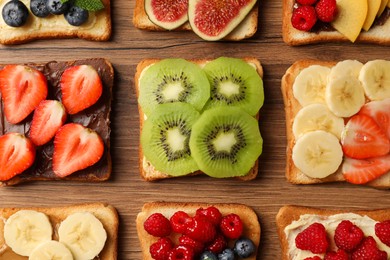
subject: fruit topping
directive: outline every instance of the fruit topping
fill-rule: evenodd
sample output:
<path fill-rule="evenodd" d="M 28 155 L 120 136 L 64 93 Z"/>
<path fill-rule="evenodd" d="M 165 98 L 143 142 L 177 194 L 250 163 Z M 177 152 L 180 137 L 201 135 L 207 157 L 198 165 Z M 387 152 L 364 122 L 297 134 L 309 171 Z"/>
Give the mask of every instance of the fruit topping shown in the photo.
<path fill-rule="evenodd" d="M 181 234 L 185 233 L 185 232 L 187 228 L 187 223 L 193 220 L 191 218 L 186 212 L 182 211 L 177 211 L 171 216 L 170 221 L 171 226 L 173 231 L 177 233 L 181 233 Z"/>
<path fill-rule="evenodd" d="M 364 184 L 373 180 L 389 172 L 390 170 L 390 154 L 385 156 L 377 157 L 366 159 L 360 159 L 362 160 L 348 158 L 348 157 L 345 158 L 342 167 L 342 172 L 345 180 L 351 183 L 358 184 Z"/>
<path fill-rule="evenodd" d="M 183 245 L 179 245 L 177 246 L 176 246 L 170 251 L 168 256 L 168 260 L 193 260 L 194 258 L 194 253 L 192 249 L 192 248 Z"/>
<path fill-rule="evenodd" d="M 79 26 L 83 24 L 88 20 L 89 16 L 89 12 L 86 10 L 77 6 L 71 6 L 64 14 L 64 16 L 66 20 L 70 25 L 75 26 Z"/>
<path fill-rule="evenodd" d="M 161 237 L 159 240 L 151 245 L 149 250 L 151 255 L 153 259 L 160 260 L 167 260 L 168 258 L 169 253 L 172 249 L 174 245 L 172 241 L 167 237 Z"/>
<path fill-rule="evenodd" d="M 324 253 L 326 252 L 329 246 L 329 242 L 326 231 L 325 227 L 321 224 L 316 222 L 312 224 L 308 227 L 302 231 L 296 236 L 295 241 L 296 247 L 302 250 L 308 250 L 315 254 L 319 254 Z"/>
<path fill-rule="evenodd" d="M 17 133 L 9 133 L 0 137 L 0 181 L 8 180 L 17 175 L 21 173 L 30 167 L 31 167 L 34 162 L 36 153 L 34 144 L 26 137 L 24 135 Z"/>
<path fill-rule="evenodd" d="M 321 257 L 317 256 L 313 256 L 311 257 L 307 257 L 303 260 L 322 260 Z"/>
<path fill-rule="evenodd" d="M 234 251 L 238 256 L 242 258 L 246 258 L 250 256 L 254 253 L 256 248 L 251 240 L 246 238 L 239 238 L 235 243 L 234 247 Z"/>
<path fill-rule="evenodd" d="M 240 217 L 237 215 L 232 213 L 227 215 L 222 218 L 220 225 L 220 229 L 223 234 L 228 238 L 232 239 L 236 239 L 240 237 L 242 235 L 243 229 L 243 224 Z"/>
<path fill-rule="evenodd" d="M 60 84 L 61 86 L 62 98 L 62 102 L 66 109 L 69 114 L 75 114 L 95 104 L 99 99 L 102 94 L 102 83 L 100 78 L 96 70 L 92 66 L 88 65 L 79 65 L 67 68 L 62 75 Z"/>
<path fill-rule="evenodd" d="M 310 31 L 316 23 L 317 21 L 317 17 L 315 9 L 313 6 L 303 5 L 301 6 L 296 7 L 298 8 L 294 8 L 291 19 L 292 26 L 297 29 L 303 31 Z"/>
<path fill-rule="evenodd" d="M 2 97 L 4 104 L 4 111 L 7 121 L 13 124 L 17 124 L 26 118 L 38 106 L 40 102 L 46 98 L 48 92 L 46 79 L 42 72 L 27 66 L 19 65 L 6 65 L 0 72 L 0 86 Z"/>
<path fill-rule="evenodd" d="M 173 0 L 169 1 L 163 0 L 145 0 L 144 5 L 145 11 L 148 16 L 149 20 L 155 24 L 163 28 L 168 30 L 172 30 L 180 26 L 188 21 L 188 0 Z"/>
<path fill-rule="evenodd" d="M 64 106 L 59 101 L 55 100 L 45 100 L 40 102 L 38 106 L 35 110 L 31 124 L 29 136 L 31 140 L 35 145 L 40 146 L 50 141 L 55 135 L 58 129 L 65 123 L 67 116 Z"/>
<path fill-rule="evenodd" d="M 342 220 L 338 225 L 335 231 L 334 239 L 337 246 L 339 248 L 348 252 L 350 252 L 354 250 L 360 243 L 363 239 L 364 238 L 364 234 L 362 230 L 357 226 L 350 221 L 348 220 Z"/>
<path fill-rule="evenodd" d="M 360 72 L 359 79 L 362 83 L 366 96 L 371 100 L 383 100 L 390 97 L 390 60 L 382 60 L 378 59 L 376 60 L 371 60 L 364 64 Z"/>
<path fill-rule="evenodd" d="M 352 252 L 351 259 L 354 260 L 387 260 L 387 253 L 378 249 L 376 242 L 373 237 L 369 236 L 368 237 L 367 236 L 353 253 Z"/>
<path fill-rule="evenodd" d="M 47 0 L 47 7 L 50 13 L 57 15 L 63 14 L 67 11 L 69 7 L 69 3 L 67 2 L 64 3 L 60 0 Z"/>
<path fill-rule="evenodd" d="M 365 104 L 359 112 L 359 114 L 363 114 L 372 118 L 383 131 L 387 136 L 390 140 L 390 98 L 389 98 L 379 101 L 372 101 Z"/>
<path fill-rule="evenodd" d="M 57 132 L 54 139 L 53 166 L 53 170 L 56 175 L 61 178 L 69 175 L 79 170 L 85 169 L 99 161 L 103 154 L 104 150 L 104 144 L 100 136 L 94 131 L 79 124 L 74 123 L 70 123 L 61 127 Z"/>
<path fill-rule="evenodd" d="M 368 7 L 367 16 L 363 25 L 363 29 L 366 31 L 368 31 L 374 22 L 375 19 L 381 5 L 382 0 L 370 0 L 372 1 L 368 1 Z"/>
<path fill-rule="evenodd" d="M 204 251 L 200 256 L 200 260 L 218 260 L 217 256 L 213 253 L 209 251 Z"/>
<path fill-rule="evenodd" d="M 5 23 L 10 26 L 13 27 L 20 27 L 24 25 L 27 21 L 29 14 L 28 8 L 25 5 L 22 1 L 16 0 L 12 0 L 7 3 L 4 6 L 2 10 L 2 17 Z"/>
<path fill-rule="evenodd" d="M 199 241 L 203 243 L 207 243 L 211 242 L 215 239 L 216 235 L 216 228 L 209 220 L 204 217 L 195 216 L 191 221 L 187 223 L 187 228 L 184 234 L 193 239 Z"/>
<path fill-rule="evenodd" d="M 158 237 L 163 237 L 167 236 L 172 232 L 170 222 L 165 216 L 160 213 L 155 213 L 151 215 L 150 215 L 146 221 L 144 223 L 144 227 L 147 232 L 151 235 Z"/>
<path fill-rule="evenodd" d="M 207 217 L 214 225 L 218 226 L 221 221 L 222 217 L 222 215 L 218 209 L 219 208 L 213 207 L 215 206 L 210 206 L 210 207 L 203 209 L 205 208 L 201 208 L 197 209 L 196 214 L 196 215 L 203 216 Z"/>
<path fill-rule="evenodd" d="M 206 247 L 206 250 L 209 251 L 213 252 L 214 254 L 218 254 L 222 252 L 227 246 L 227 242 L 224 235 L 220 234 L 217 234 L 216 237 L 213 242 Z"/>
<path fill-rule="evenodd" d="M 319 0 L 317 4 L 316 3 L 315 8 L 317 15 L 318 19 L 324 22 L 332 22 L 336 17 L 338 8 L 337 10 L 337 7 L 336 0 Z"/>
<path fill-rule="evenodd" d="M 303 5 L 313 5 L 319 0 L 296 0 L 297 3 Z"/>
<path fill-rule="evenodd" d="M 192 248 L 193 251 L 195 255 L 198 255 L 202 253 L 204 248 L 204 244 L 201 242 L 193 239 L 188 236 L 184 235 L 181 235 L 179 238 L 179 245 L 183 245 Z"/>
<path fill-rule="evenodd" d="M 328 251 L 325 256 L 324 259 L 325 260 L 349 260 L 349 256 L 344 250 L 340 249 L 336 251 L 338 252 L 332 251 Z"/>
<path fill-rule="evenodd" d="M 376 223 L 375 228 L 375 232 L 376 236 L 380 239 L 380 241 L 390 247 L 390 220 L 385 221 Z"/>
<path fill-rule="evenodd" d="M 43 18 L 43 17 L 47 17 L 50 13 L 50 12 L 47 5 L 48 0 L 31 0 L 30 3 L 30 9 L 31 11 L 35 16 Z"/>
<path fill-rule="evenodd" d="M 71 252 L 64 244 L 54 240 L 44 242 L 38 245 L 31 253 L 28 259 L 31 260 L 56 259 L 67 260 L 74 260 L 73 256 Z"/>

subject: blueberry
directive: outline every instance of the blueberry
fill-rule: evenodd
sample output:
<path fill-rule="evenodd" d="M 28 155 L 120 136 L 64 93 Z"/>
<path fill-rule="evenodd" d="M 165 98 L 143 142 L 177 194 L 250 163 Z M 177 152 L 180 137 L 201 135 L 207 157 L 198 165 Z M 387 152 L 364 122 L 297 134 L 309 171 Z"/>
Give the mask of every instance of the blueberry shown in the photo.
<path fill-rule="evenodd" d="M 69 8 L 69 9 L 64 15 L 64 16 L 68 23 L 74 26 L 79 26 L 86 22 L 87 21 L 89 16 L 89 12 L 86 10 L 76 6 L 73 6 Z"/>
<path fill-rule="evenodd" d="M 226 248 L 222 253 L 218 254 L 218 260 L 235 260 L 235 256 L 233 250 L 229 248 Z"/>
<path fill-rule="evenodd" d="M 49 10 L 47 6 L 48 0 L 31 0 L 30 3 L 30 9 L 33 14 L 38 17 L 42 17 L 40 18 L 46 17 L 50 14 Z"/>
<path fill-rule="evenodd" d="M 234 251 L 239 257 L 244 258 L 248 257 L 255 252 L 255 246 L 251 240 L 246 238 L 241 238 L 237 240 L 234 247 Z"/>
<path fill-rule="evenodd" d="M 11 0 L 11 1 L 4 5 L 2 12 L 2 16 L 6 24 L 12 27 L 19 27 L 25 24 L 29 15 L 29 13 L 28 9 L 23 3 L 18 0 Z"/>
<path fill-rule="evenodd" d="M 61 0 L 47 0 L 47 7 L 50 13 L 57 15 L 63 14 L 68 10 L 69 6 L 68 2 L 64 3 L 61 2 Z"/>
<path fill-rule="evenodd" d="M 218 257 L 217 259 L 216 255 L 209 251 L 204 251 L 200 256 L 200 260 L 218 260 Z"/>

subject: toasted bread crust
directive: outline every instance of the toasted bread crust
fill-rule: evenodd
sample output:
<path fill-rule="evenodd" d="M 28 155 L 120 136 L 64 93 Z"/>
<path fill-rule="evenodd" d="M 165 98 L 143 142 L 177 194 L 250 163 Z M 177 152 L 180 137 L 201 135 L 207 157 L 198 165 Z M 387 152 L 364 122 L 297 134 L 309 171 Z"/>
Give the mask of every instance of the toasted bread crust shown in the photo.
<path fill-rule="evenodd" d="M 255 255 L 245 259 L 251 260 L 255 260 L 257 255 L 260 242 L 261 229 L 257 215 L 251 208 L 245 205 L 232 203 L 226 204 L 218 203 L 214 204 L 210 203 L 184 202 L 165 202 L 161 201 L 159 202 L 152 202 L 144 204 L 141 212 L 137 216 L 136 223 L 138 236 L 140 243 L 144 260 L 150 260 L 152 259 L 149 252 L 149 248 L 151 244 L 157 241 L 157 239 L 146 232 L 143 226 L 146 219 L 152 214 L 158 212 L 169 218 L 177 211 L 181 210 L 187 213 L 191 216 L 193 216 L 199 207 L 206 208 L 213 205 L 219 209 L 223 216 L 232 213 L 239 215 L 244 225 L 243 236 L 244 236 L 252 240 L 255 245 L 257 250 Z"/>

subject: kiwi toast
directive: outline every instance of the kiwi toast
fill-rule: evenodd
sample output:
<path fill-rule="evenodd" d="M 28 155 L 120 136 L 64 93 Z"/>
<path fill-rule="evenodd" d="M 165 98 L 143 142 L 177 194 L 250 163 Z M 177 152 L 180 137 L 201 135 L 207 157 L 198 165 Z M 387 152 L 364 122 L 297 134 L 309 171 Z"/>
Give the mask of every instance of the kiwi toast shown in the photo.
<path fill-rule="evenodd" d="M 254 245 L 254 249 L 250 256 L 241 259 L 245 259 L 252 260 L 257 259 L 257 255 L 259 250 L 261 227 L 257 216 L 253 209 L 248 206 L 243 204 L 227 203 L 214 203 L 178 202 L 167 202 L 160 201 L 156 202 L 150 202 L 143 205 L 142 211 L 138 213 L 136 221 L 137 231 L 143 256 L 142 259 L 147 260 L 153 259 L 151 256 L 150 249 L 151 245 L 157 241 L 159 237 L 156 237 L 145 230 L 145 221 L 152 215 L 156 213 L 162 214 L 168 220 L 178 212 L 185 212 L 185 217 L 192 218 L 196 218 L 196 215 L 203 214 L 206 216 L 207 220 L 214 221 L 210 217 L 211 215 L 216 216 L 215 211 L 206 212 L 208 209 L 213 208 L 218 210 L 222 218 L 234 214 L 238 216 L 241 220 L 243 228 L 240 237 L 250 239 Z M 179 237 L 177 230 L 173 229 L 170 235 L 168 236 L 172 241 L 174 245 L 178 243 Z M 232 248 L 236 239 L 227 238 L 228 247 Z M 198 253 L 201 254 L 204 250 L 202 246 Z M 220 220 L 216 224 L 224 222 Z"/>
<path fill-rule="evenodd" d="M 235 59 L 222 57 L 217 59 L 190 60 L 176 59 L 145 59 L 138 64 L 135 76 L 135 88 L 137 93 L 141 136 L 139 151 L 139 162 L 140 174 L 145 180 L 150 181 L 174 177 L 194 175 L 207 172 L 209 176 L 220 178 L 235 177 L 244 180 L 251 180 L 257 177 L 258 171 L 258 157 L 261 153 L 262 147 L 262 141 L 258 126 L 258 112 L 263 103 L 262 66 L 256 58 Z M 247 90 L 246 98 L 236 96 L 231 99 L 226 99 L 222 96 L 215 98 L 210 98 L 210 93 L 218 94 L 218 90 L 210 89 L 211 72 L 219 69 L 217 78 L 230 86 L 238 86 L 244 83 Z M 237 137 L 232 141 L 228 136 L 222 143 L 235 146 L 229 150 L 234 152 L 216 152 L 211 148 L 211 153 L 202 151 L 213 141 L 220 130 L 214 129 L 230 129 L 231 135 Z M 179 96 L 183 102 L 169 101 L 163 90 L 165 86 L 170 86 L 170 92 L 176 92 L 176 87 L 181 84 L 185 88 L 184 94 Z M 158 128 L 171 129 L 173 125 L 180 125 L 179 129 L 180 135 L 172 134 L 173 138 L 168 135 L 176 131 L 162 130 Z M 237 76 L 241 67 L 244 71 L 248 70 L 250 75 Z M 223 100 L 237 105 L 221 105 L 215 100 Z M 182 148 L 175 150 L 177 146 L 178 140 L 184 140 Z M 244 154 L 239 151 L 247 151 L 245 158 L 239 157 Z M 212 126 L 215 122 L 226 126 Z M 230 62 L 238 62 L 237 66 L 233 66 Z M 235 67 L 232 71 L 226 67 Z M 218 175 L 221 171 L 227 175 Z M 165 136 L 161 137 L 161 130 Z M 222 123 L 226 120 L 231 123 Z"/>
<path fill-rule="evenodd" d="M 343 221 L 350 221 L 364 232 L 362 245 L 369 235 L 375 239 L 376 248 L 387 253 L 387 257 L 380 259 L 388 259 L 390 248 L 389 246 L 381 242 L 380 234 L 376 234 L 375 228 L 377 230 L 376 224 L 382 223 L 387 226 L 390 219 L 390 209 L 361 210 L 337 209 L 328 209 L 289 205 L 281 207 L 276 217 L 276 223 L 278 231 L 279 239 L 282 250 L 282 260 L 303 259 L 306 257 L 312 257 L 316 255 L 323 257 L 326 252 L 315 254 L 308 250 L 302 250 L 297 248 L 295 242 L 295 238 L 311 225 L 316 222 L 324 225 L 330 246 L 326 251 L 338 251 L 337 247 L 334 242 L 334 236 L 336 227 Z M 360 249 L 356 248 L 349 251 L 351 254 Z"/>
<path fill-rule="evenodd" d="M 383 119 L 388 118 L 390 109 L 389 87 L 383 87 L 384 92 L 375 97 L 371 93 L 379 94 L 375 83 L 374 72 L 387 78 L 381 71 L 390 65 L 390 61 L 374 60 L 364 64 L 355 60 L 335 61 L 301 60 L 296 62 L 287 70 L 282 79 L 281 87 L 285 107 L 287 146 L 286 177 L 288 181 L 294 184 L 310 184 L 347 181 L 354 184 L 365 185 L 386 189 L 390 188 L 390 171 L 388 147 L 388 137 L 386 133 L 388 127 L 388 121 L 378 122 L 377 115 L 383 110 Z M 369 152 L 370 148 L 361 146 L 357 139 L 359 135 L 354 135 L 357 129 L 363 135 L 376 136 L 375 140 L 384 145 L 384 151 L 378 153 L 380 145 L 376 148 L 374 153 Z M 315 163 L 308 167 L 301 161 L 307 152 L 319 161 L 326 162 L 321 166 Z M 374 127 L 367 133 L 366 127 L 362 127 L 358 120 L 362 118 L 369 121 Z M 323 153 L 316 153 L 312 146 L 315 142 L 322 148 Z M 367 163 L 372 164 L 373 167 L 379 166 L 377 171 L 363 165 Z M 311 139 L 310 144 L 305 144 L 309 136 L 318 138 Z M 319 144 L 317 140 L 327 140 L 327 144 Z M 336 92 L 341 93 L 338 102 L 335 98 Z M 350 99 L 350 104 L 345 106 L 340 105 Z M 355 153 L 356 151 L 362 152 L 358 157 Z M 365 116 L 371 117 L 368 120 Z"/>

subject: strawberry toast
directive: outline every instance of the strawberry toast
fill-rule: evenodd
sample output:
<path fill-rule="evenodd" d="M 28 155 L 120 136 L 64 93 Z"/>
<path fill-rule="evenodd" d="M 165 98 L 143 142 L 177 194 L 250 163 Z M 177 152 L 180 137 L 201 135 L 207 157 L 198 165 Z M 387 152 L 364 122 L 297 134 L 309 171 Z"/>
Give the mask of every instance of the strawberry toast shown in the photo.
<path fill-rule="evenodd" d="M 13 185 L 21 182 L 37 180 L 57 180 L 100 181 L 107 180 L 111 173 L 110 142 L 110 117 L 113 81 L 113 69 L 110 63 L 104 59 L 89 59 L 67 62 L 51 62 L 44 64 L 6 65 L 0 66 L 0 85 L 2 106 L 0 112 L 1 122 L 0 151 L 0 180 L 2 185 Z"/>

